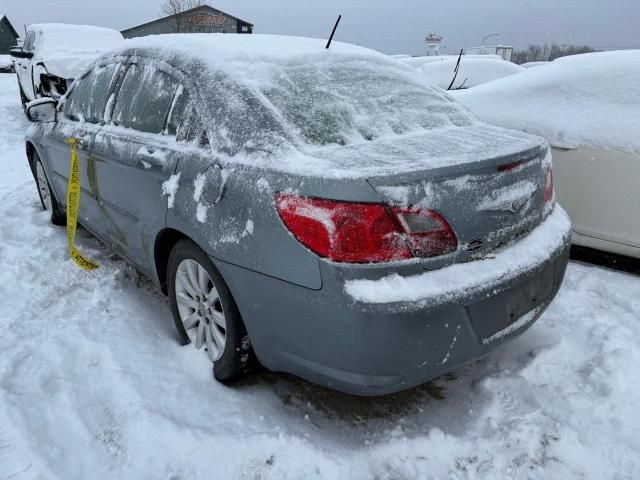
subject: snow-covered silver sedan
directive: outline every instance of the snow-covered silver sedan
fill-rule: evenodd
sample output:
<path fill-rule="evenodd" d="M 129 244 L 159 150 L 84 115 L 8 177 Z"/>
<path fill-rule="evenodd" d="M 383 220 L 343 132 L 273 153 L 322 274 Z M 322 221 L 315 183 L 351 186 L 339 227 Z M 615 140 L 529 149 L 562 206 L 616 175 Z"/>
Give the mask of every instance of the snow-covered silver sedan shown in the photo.
<path fill-rule="evenodd" d="M 554 200 L 549 147 L 541 138 L 482 124 L 443 92 L 415 80 L 411 69 L 380 53 L 339 43 L 326 50 L 323 42 L 302 38 L 264 36 L 178 35 L 129 40 L 121 50 L 104 56 L 76 82 L 58 106 L 49 99 L 30 106 L 27 113 L 37 121 L 27 134 L 27 152 L 42 201 L 55 223 L 63 223 L 70 156 L 69 137 L 78 140 L 82 190 L 79 222 L 153 279 L 169 298 L 180 340 L 206 350 L 218 379 L 224 382 L 241 376 L 253 356 L 269 369 L 288 372 L 335 389 L 360 395 L 375 395 L 402 390 L 448 372 L 520 334 L 540 316 L 560 287 L 567 263 L 570 221 Z"/>

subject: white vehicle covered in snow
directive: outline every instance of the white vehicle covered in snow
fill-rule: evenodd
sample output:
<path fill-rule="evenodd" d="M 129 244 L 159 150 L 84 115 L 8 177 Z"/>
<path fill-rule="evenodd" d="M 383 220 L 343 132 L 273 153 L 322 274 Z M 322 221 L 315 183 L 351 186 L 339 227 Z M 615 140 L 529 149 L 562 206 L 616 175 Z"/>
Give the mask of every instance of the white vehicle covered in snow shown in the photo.
<path fill-rule="evenodd" d="M 640 128 L 640 50 L 585 54 L 560 58 L 543 67 L 530 69 L 518 75 L 501 79 L 455 95 L 477 115 L 486 121 L 500 126 L 524 131 L 545 137 L 553 147 L 554 177 L 558 199 L 573 219 L 573 244 L 619 254 L 640 258 Z"/>
<path fill-rule="evenodd" d="M 419 75 L 429 83 L 434 84 L 442 88 L 461 89 L 468 88 L 526 71 L 520 66 L 493 56 L 486 55 L 482 56 L 476 55 L 469 56 L 462 55 L 457 75 L 452 85 L 458 60 L 457 56 L 444 57 L 439 61 L 425 63 L 419 70 Z"/>
<path fill-rule="evenodd" d="M 64 94 L 76 76 L 80 73 L 103 52 L 117 47 L 124 39 L 118 31 L 101 27 L 78 25 L 56 24 L 34 24 L 28 28 L 22 48 L 12 49 L 11 54 L 15 59 L 15 69 L 17 74 L 23 106 L 30 101 L 43 96 L 58 98 Z"/>

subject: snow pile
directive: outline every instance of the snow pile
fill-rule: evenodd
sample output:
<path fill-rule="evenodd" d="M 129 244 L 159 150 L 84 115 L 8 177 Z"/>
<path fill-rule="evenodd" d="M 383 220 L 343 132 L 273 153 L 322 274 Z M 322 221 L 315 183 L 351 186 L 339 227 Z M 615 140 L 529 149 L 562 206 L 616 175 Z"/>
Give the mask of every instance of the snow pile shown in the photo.
<path fill-rule="evenodd" d="M 560 146 L 585 146 L 597 148 L 616 149 L 632 153 L 640 152 L 640 50 L 605 52 L 563 57 L 543 67 L 529 69 L 521 74 L 498 80 L 467 91 L 456 92 L 455 97 L 464 103 L 479 117 L 488 122 L 508 128 L 518 129 L 545 137 L 551 143 Z"/>
<path fill-rule="evenodd" d="M 145 281 L 137 281 L 134 270 L 80 228 L 77 238 L 79 248 L 101 263 L 101 269 L 86 274 L 69 259 L 65 230 L 51 226 L 41 208 L 24 153 L 24 132 L 28 125 L 21 110 L 15 77 L 0 75 L 0 162 L 4 169 L 0 181 L 0 357 L 0 478 L 18 479 L 228 479 L 294 480 L 299 479 L 489 479 L 538 478 L 549 480 L 640 479 L 640 321 L 640 278 L 572 263 L 559 296 L 542 318 L 523 336 L 455 374 L 400 394 L 382 398 L 360 399 L 338 394 L 283 375 L 260 372 L 229 388 L 214 382 L 206 354 L 179 345 L 166 300 Z"/>
<path fill-rule="evenodd" d="M 10 68 L 13 62 L 12 56 L 8 55 L 0 55 L 0 69 L 3 69 Z"/>
<path fill-rule="evenodd" d="M 461 60 L 458 74 L 452 88 L 468 88 L 472 87 L 523 72 L 525 69 L 518 65 L 501 59 L 491 58 L 486 58 L 486 56 L 477 56 L 473 57 L 464 55 Z M 451 83 L 454 77 L 454 71 L 457 63 L 458 57 L 452 57 L 441 61 L 431 62 L 426 64 L 420 68 L 419 73 L 420 77 L 430 84 L 434 84 L 442 88 L 447 89 Z"/>
<path fill-rule="evenodd" d="M 366 303 L 418 302 L 433 305 L 446 302 L 481 291 L 499 282 L 506 282 L 529 270 L 537 267 L 544 262 L 570 239 L 571 225 L 568 215 L 558 204 L 545 221 L 528 234 L 509 245 L 493 252 L 485 259 L 456 264 L 436 270 L 413 276 L 405 277 L 395 274 L 376 280 L 349 280 L 345 282 L 345 290 L 354 300 Z"/>

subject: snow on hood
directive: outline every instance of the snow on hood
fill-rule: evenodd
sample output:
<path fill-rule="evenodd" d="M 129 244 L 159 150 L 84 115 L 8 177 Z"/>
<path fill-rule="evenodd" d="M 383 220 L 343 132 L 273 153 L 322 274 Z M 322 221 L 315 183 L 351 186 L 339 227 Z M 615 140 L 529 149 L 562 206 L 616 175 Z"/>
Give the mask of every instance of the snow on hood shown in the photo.
<path fill-rule="evenodd" d="M 566 146 L 585 146 L 597 148 L 614 149 L 634 153 L 640 153 L 640 50 L 631 50 L 586 54 L 561 58 L 546 66 L 542 66 L 465 91 L 456 92 L 455 97 L 464 103 L 478 116 L 485 121 L 508 128 L 512 128 L 543 136 L 553 145 Z"/>
<path fill-rule="evenodd" d="M 461 60 L 459 71 L 454 84 L 452 88 L 467 88 L 472 87 L 501 78 L 516 74 L 526 70 L 520 66 L 502 59 L 470 57 L 464 55 Z M 427 63 L 420 68 L 419 75 L 428 82 L 436 85 L 442 88 L 448 88 L 454 77 L 454 71 L 459 57 L 452 57 L 436 61 Z"/>

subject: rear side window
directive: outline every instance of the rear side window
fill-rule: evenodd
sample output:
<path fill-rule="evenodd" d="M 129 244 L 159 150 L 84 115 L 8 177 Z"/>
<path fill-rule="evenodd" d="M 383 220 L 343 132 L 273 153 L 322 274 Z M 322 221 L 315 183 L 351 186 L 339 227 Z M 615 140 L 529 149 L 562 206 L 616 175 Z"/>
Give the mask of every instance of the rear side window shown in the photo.
<path fill-rule="evenodd" d="M 157 134 L 164 132 L 166 122 L 179 86 L 179 82 L 166 73 L 146 65 L 131 64 L 122 83 L 112 118 L 114 124 L 144 132 Z"/>
<path fill-rule="evenodd" d="M 121 64 L 110 64 L 105 66 L 97 66 L 90 72 L 75 83 L 72 90 L 68 96 L 64 108 L 64 113 L 66 117 L 72 120 L 99 124 L 104 118 L 104 110 L 115 82 L 121 69 Z"/>

